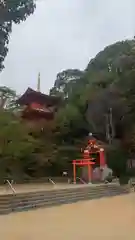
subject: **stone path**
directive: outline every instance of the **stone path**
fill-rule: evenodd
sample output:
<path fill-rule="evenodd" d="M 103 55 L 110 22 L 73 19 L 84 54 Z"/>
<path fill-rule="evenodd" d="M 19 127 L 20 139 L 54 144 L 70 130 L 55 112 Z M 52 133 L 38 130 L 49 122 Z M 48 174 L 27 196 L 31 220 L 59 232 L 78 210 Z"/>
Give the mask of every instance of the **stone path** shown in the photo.
<path fill-rule="evenodd" d="M 58 207 L 51 208 L 19 213 L 17 213 L 5 216 L 0 216 L 0 233 L 1 239 L 8 240 L 51 240 L 94 240 L 135 240 L 135 194 L 131 194 L 126 196 L 114 197 L 109 199 L 93 200 L 94 201 L 80 202 L 75 204 L 65 205 Z"/>

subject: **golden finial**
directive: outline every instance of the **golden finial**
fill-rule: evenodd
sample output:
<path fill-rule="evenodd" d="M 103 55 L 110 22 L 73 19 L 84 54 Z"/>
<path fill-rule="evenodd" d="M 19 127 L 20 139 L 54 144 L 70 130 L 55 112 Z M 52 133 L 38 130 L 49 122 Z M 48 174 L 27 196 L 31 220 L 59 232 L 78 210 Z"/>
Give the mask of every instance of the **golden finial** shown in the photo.
<path fill-rule="evenodd" d="M 39 72 L 38 76 L 37 89 L 38 92 L 40 92 L 40 74 Z"/>

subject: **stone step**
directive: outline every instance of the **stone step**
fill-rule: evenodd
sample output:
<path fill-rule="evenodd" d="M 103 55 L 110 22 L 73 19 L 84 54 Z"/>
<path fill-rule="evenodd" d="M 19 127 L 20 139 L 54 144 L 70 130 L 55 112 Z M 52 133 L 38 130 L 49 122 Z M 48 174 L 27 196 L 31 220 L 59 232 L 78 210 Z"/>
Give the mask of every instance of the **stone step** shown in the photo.
<path fill-rule="evenodd" d="M 63 189 L 58 189 L 54 187 L 54 189 L 50 190 L 31 192 L 29 192 L 25 193 L 25 196 L 29 196 L 30 194 L 30 196 L 38 194 L 45 194 L 43 193 L 49 194 L 53 193 L 57 191 L 59 191 L 59 193 L 69 192 L 74 191 L 75 188 L 77 190 L 75 191 L 80 191 L 80 189 L 85 190 L 89 189 L 90 188 L 94 190 L 103 189 L 101 190 L 108 188 L 110 189 L 115 188 L 116 190 L 116 186 L 118 188 L 121 186 L 111 185 L 106 185 L 94 186 L 93 184 L 93 186 L 86 184 L 88 185 L 82 185 L 82 186 Z M 17 193 L 17 196 L 23 197 L 24 195 L 24 193 Z M 7 196 L 8 195 L 2 195 L 4 196 L 0 196 L 0 198 L 4 198 L 3 199 L 7 198 Z M 9 194 L 8 196 L 11 195 L 12 197 L 12 194 Z"/>
<path fill-rule="evenodd" d="M 48 201 L 39 201 L 31 204 L 30 202 L 27 206 L 21 207 L 17 207 L 12 210 L 14 211 L 18 211 L 27 210 L 31 209 L 44 207 L 57 206 L 64 204 L 67 204 L 81 201 L 88 200 L 98 199 L 106 196 L 103 195 L 105 194 L 99 194 L 98 196 L 98 194 L 95 196 L 91 196 L 93 195 L 89 194 L 86 196 L 82 195 L 75 197 L 75 196 L 71 198 L 68 199 L 65 197 L 59 199 L 55 199 Z M 110 197 L 118 195 L 121 195 L 125 193 L 113 193 L 110 195 L 106 197 Z"/>
<path fill-rule="evenodd" d="M 97 189 L 92 187 L 91 189 L 91 187 L 87 187 L 87 189 L 70 189 L 70 192 L 69 190 L 64 192 L 64 193 L 58 190 L 56 191 L 51 192 L 53 193 L 47 192 L 45 191 L 41 193 L 42 192 L 35 192 L 34 194 L 29 193 L 29 195 L 24 193 L 23 195 L 21 194 L 22 195 L 17 194 L 16 196 L 11 195 L 7 195 L 5 199 L 4 199 L 0 197 L 0 202 L 7 202 L 14 198 L 19 199 L 21 198 L 22 200 L 25 199 L 23 200 L 30 198 L 35 198 L 39 197 L 40 198 L 46 196 L 50 197 L 49 198 L 57 195 L 62 196 L 66 194 L 67 195 L 74 194 L 75 191 L 76 194 L 80 192 L 80 191 L 85 193 L 88 192 L 94 193 L 95 192 L 101 191 L 105 192 L 114 191 L 112 190 L 117 191 L 115 190 L 122 191 L 126 191 L 124 190 L 128 191 L 124 188 L 112 188 L 108 187 L 103 189 L 104 188 Z"/>
<path fill-rule="evenodd" d="M 11 195 L 6 195 L 4 199 L 3 196 L 0 196 L 0 201 L 1 205 L 3 203 L 7 203 L 13 199 L 19 199 L 23 200 L 31 198 L 35 199 L 38 198 L 42 198 L 42 197 L 44 198 L 45 196 L 49 198 L 52 197 L 56 196 L 57 195 L 62 196 L 66 194 L 66 195 L 70 195 L 76 193 L 76 194 L 81 192 L 80 191 L 85 193 L 89 192 L 89 191 L 93 193 L 93 192 L 97 192 L 97 189 L 92 188 L 88 187 L 84 189 L 80 188 L 82 189 L 73 189 L 67 190 L 63 192 L 59 191 L 60 190 L 55 191 L 55 190 L 52 192 L 45 192 L 47 191 L 42 192 L 38 192 L 26 194 L 24 193 L 20 195 L 21 194 Z M 103 191 L 107 189 L 98 189 L 99 191 Z M 115 187 L 114 190 L 116 190 Z M 113 190 L 112 188 L 111 190 Z M 108 189 L 107 190 L 108 192 Z"/>
<path fill-rule="evenodd" d="M 7 202 L 14 198 L 18 199 L 22 198 L 20 199 L 37 198 L 37 196 L 40 198 L 45 196 L 52 197 L 56 195 L 62 196 L 66 194 L 66 195 L 70 194 L 68 195 L 75 193 L 73 192 L 79 193 L 80 191 L 85 193 L 88 192 L 94 193 L 95 192 L 101 191 L 105 192 L 114 191 L 112 190 L 117 191 L 115 190 L 121 191 L 125 191 L 126 189 L 127 188 L 122 188 L 118 187 L 120 188 L 115 187 L 111 188 L 110 187 L 95 189 L 97 188 L 86 187 L 88 188 L 81 189 L 83 188 L 79 189 L 71 189 L 67 191 L 62 192 L 58 190 L 56 192 L 55 190 L 52 192 L 51 193 L 49 192 L 43 191 L 45 192 L 36 192 L 33 194 L 34 193 L 24 194 L 26 193 L 19 195 L 21 194 L 13 195 L 8 195 L 3 199 L 4 198 L 0 196 L 0 202 Z"/>
<path fill-rule="evenodd" d="M 87 191 L 88 192 L 79 191 L 75 192 L 77 191 L 71 192 L 69 194 L 69 192 L 63 195 L 62 192 L 60 195 L 59 192 L 55 194 L 47 195 L 45 194 L 40 196 L 40 195 L 26 197 L 24 198 L 19 198 L 15 196 L 12 200 L 13 202 L 17 202 L 19 201 L 24 202 L 30 200 L 34 201 L 37 200 L 43 199 L 43 200 L 47 199 L 45 200 L 52 198 L 58 198 L 63 197 L 63 196 L 67 198 L 68 197 L 72 197 L 73 195 L 77 196 L 81 194 L 82 195 L 90 193 L 91 195 L 96 194 L 99 192 L 101 192 L 106 195 L 110 194 L 112 192 L 117 192 L 115 191 L 122 192 L 128 192 L 125 190 L 121 189 L 117 190 L 115 189 L 111 189 L 111 192 L 110 190 L 102 191 Z"/>
<path fill-rule="evenodd" d="M 121 187 L 117 186 L 108 186 L 94 187 L 89 186 L 85 187 L 78 188 L 62 189 L 64 190 L 55 189 L 50 191 L 34 192 L 29 193 L 25 193 L 25 196 L 23 192 L 23 194 L 17 194 L 16 198 L 17 196 L 18 198 L 21 197 L 21 198 L 29 196 L 32 197 L 30 196 L 34 196 L 38 195 L 39 196 L 43 195 L 47 194 L 45 195 L 51 195 L 49 196 L 56 194 L 62 194 L 62 195 L 66 193 L 66 194 L 69 193 L 76 191 L 76 192 L 80 192 L 80 190 L 85 191 L 94 191 L 101 190 L 99 191 L 103 190 L 101 191 L 105 190 L 109 190 L 110 188 L 110 190 L 114 189 L 114 190 L 118 189 L 122 189 Z"/>
<path fill-rule="evenodd" d="M 20 211 L 28 210 L 42 207 L 57 206 L 74 202 L 85 200 L 96 199 L 104 197 L 109 197 L 123 194 L 127 194 L 129 191 L 127 187 L 123 187 L 115 185 L 93 186 L 92 187 L 88 185 L 87 186 L 60 190 L 56 189 L 52 191 L 36 192 L 19 194 L 12 196 L 14 195 L 5 195 L 4 198 L 0 196 L 0 214 L 5 214 L 13 212 Z"/>

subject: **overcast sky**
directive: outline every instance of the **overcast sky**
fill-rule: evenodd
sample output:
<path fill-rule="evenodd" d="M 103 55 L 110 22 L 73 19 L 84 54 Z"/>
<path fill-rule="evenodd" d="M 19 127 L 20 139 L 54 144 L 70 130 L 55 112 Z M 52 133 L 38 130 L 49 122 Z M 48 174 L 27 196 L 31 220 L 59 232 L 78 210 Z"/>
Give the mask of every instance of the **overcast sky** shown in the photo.
<path fill-rule="evenodd" d="M 88 63 L 90 59 L 106 46 L 120 40 L 131 38 L 135 35 L 135 20 L 134 16 L 135 10 L 135 0 L 39 0 L 34 14 L 28 18 L 25 22 L 17 26 L 13 26 L 13 30 L 10 41 L 8 55 L 5 61 L 5 69 L 0 75 L 1 85 L 6 85 L 17 90 L 18 93 L 22 93 L 28 86 L 36 89 L 38 72 L 41 72 L 41 90 L 47 94 L 53 85 L 57 73 L 65 69 L 74 68 L 84 69 Z"/>

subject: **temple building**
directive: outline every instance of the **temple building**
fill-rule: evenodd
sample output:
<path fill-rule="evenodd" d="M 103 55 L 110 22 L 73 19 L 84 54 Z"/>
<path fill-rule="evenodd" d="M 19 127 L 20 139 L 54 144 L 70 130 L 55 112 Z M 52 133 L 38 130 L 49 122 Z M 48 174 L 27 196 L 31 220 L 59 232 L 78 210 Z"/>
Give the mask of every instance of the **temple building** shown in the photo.
<path fill-rule="evenodd" d="M 21 117 L 24 119 L 32 121 L 47 120 L 47 121 L 55 119 L 54 118 L 55 112 L 56 112 L 61 101 L 62 100 L 58 97 L 54 96 L 50 96 L 40 92 L 40 75 L 39 73 L 37 87 L 37 91 L 34 90 L 30 88 L 28 88 L 25 92 L 16 102 L 21 108 Z"/>

